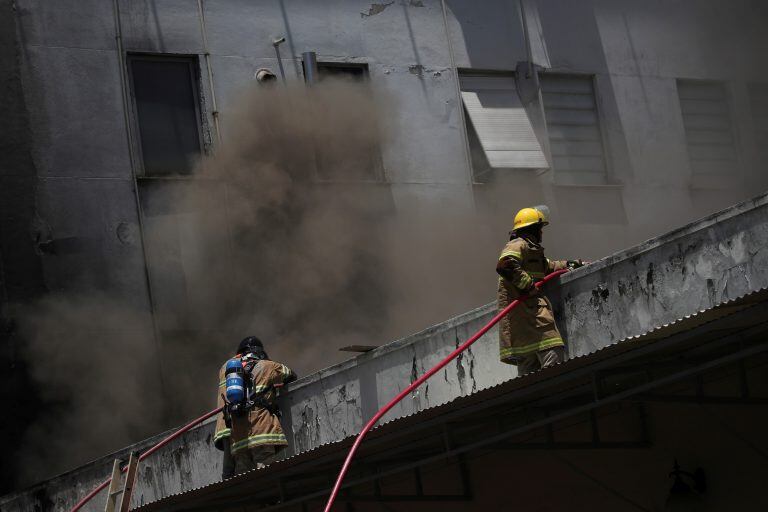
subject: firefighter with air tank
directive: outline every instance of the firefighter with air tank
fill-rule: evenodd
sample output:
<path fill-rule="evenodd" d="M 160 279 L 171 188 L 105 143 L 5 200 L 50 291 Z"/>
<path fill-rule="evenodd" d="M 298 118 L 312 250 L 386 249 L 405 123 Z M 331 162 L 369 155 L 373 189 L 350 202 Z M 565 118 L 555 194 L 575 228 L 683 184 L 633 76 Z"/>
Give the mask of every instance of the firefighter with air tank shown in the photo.
<path fill-rule="evenodd" d="M 224 452 L 222 478 L 227 478 L 246 471 L 259 468 L 274 461 L 275 457 L 288 444 L 280 423 L 280 412 L 276 401 L 278 388 L 296 379 L 295 373 L 283 364 L 269 360 L 261 341 L 256 336 L 248 336 L 239 343 L 236 356 L 225 363 L 220 370 L 219 381 L 218 406 L 224 406 L 223 412 L 218 416 L 214 438 L 214 445 Z"/>
<path fill-rule="evenodd" d="M 535 283 L 554 271 L 584 266 L 581 260 L 560 261 L 546 259 L 542 242 L 542 228 L 548 224 L 548 209 L 545 205 L 520 210 L 515 217 L 513 230 L 510 234 L 510 239 L 503 249 L 499 257 L 496 270 L 499 275 L 498 294 L 498 306 L 500 311 L 513 301 L 523 296 L 528 296 L 499 322 L 500 360 L 505 363 L 516 365 L 520 375 L 551 366 L 564 360 L 564 342 L 555 323 L 551 302 L 535 287 Z"/>

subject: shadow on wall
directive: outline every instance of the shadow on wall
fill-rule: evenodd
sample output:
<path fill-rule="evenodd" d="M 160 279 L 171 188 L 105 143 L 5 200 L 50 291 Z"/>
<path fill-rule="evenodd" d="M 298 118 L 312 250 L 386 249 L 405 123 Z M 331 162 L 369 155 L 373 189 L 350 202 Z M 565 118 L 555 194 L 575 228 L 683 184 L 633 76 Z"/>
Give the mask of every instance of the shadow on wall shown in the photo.
<path fill-rule="evenodd" d="M 3 94 L 0 104 L 0 118 L 4 119 L 0 127 L 0 211 L 0 366 L 3 370 L 0 379 L 0 402 L 3 408 L 3 419 L 0 423 L 0 451 L 3 455 L 3 461 L 17 460 L 21 455 L 19 441 L 24 429 L 41 411 L 29 404 L 36 402 L 37 392 L 31 380 L 27 363 L 20 358 L 19 349 L 24 343 L 13 320 L 16 305 L 39 298 L 46 290 L 42 266 L 30 228 L 36 221 L 36 204 L 37 172 L 32 155 L 32 138 L 21 78 L 21 48 L 16 38 L 14 2 L 0 0 L 0 84 Z M 3 463 L 0 467 L 0 495 L 11 490 L 18 480 L 13 464 Z"/>

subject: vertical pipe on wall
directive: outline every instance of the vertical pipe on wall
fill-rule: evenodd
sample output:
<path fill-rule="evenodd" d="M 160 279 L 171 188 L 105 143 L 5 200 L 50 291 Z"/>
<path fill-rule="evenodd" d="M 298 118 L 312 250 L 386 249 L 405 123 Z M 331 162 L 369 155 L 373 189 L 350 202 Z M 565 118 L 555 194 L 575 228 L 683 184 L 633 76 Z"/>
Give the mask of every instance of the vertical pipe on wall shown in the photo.
<path fill-rule="evenodd" d="M 318 75 L 317 58 L 316 53 L 311 51 L 302 53 L 302 58 L 304 69 L 305 78 L 306 84 L 310 86 L 316 83 Z"/>
<path fill-rule="evenodd" d="M 219 122 L 219 111 L 217 105 L 210 55 L 208 44 L 202 0 L 197 0 L 198 12 L 198 16 L 203 46 L 204 55 L 211 98 L 212 116 L 217 143 L 221 144 L 221 136 Z"/>
<path fill-rule="evenodd" d="M 137 178 L 137 168 L 134 149 L 134 141 L 129 114 L 130 105 L 127 81 L 126 57 L 122 38 L 122 27 L 118 0 L 113 0 L 113 17 L 115 28 L 116 49 L 119 62 L 120 83 L 124 116 L 124 121 L 134 193 L 139 231 L 139 237 L 141 245 L 144 265 L 144 275 L 146 286 L 154 339 L 158 369 L 159 382 L 162 390 L 167 389 L 164 383 L 164 373 L 163 368 L 160 331 L 156 316 L 156 312 L 149 260 L 146 243 L 142 209 Z"/>
<path fill-rule="evenodd" d="M 206 68 L 211 98 L 212 117 L 216 134 L 216 142 L 220 148 L 222 145 L 222 137 L 220 127 L 220 116 L 217 104 L 210 53 L 208 43 L 203 4 L 201 0 L 197 0 L 198 14 Z M 229 252 L 229 259 L 233 262 L 235 258 L 234 237 L 231 227 L 230 219 L 232 218 L 229 205 L 230 200 L 228 175 L 221 181 L 224 197 L 224 205 L 223 203 L 226 230 L 227 236 L 227 248 Z M 229 277 L 232 283 L 235 284 L 235 277 L 231 273 L 232 266 L 228 266 L 230 273 Z M 200 160 L 204 159 L 203 155 Z"/>

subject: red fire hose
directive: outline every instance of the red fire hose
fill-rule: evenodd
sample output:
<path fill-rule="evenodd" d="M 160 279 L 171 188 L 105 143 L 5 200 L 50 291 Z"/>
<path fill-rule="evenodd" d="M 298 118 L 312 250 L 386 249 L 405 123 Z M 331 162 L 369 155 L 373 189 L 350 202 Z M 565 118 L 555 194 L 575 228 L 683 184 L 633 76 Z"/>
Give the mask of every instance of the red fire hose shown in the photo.
<path fill-rule="evenodd" d="M 365 436 L 383 416 L 404 398 L 428 379 L 444 367 L 452 360 L 468 348 L 512 310 L 523 300 L 528 296 L 524 296 L 515 300 L 501 311 L 488 323 L 439 363 L 407 387 L 376 413 L 361 430 L 349 452 L 339 473 L 328 501 L 323 512 L 330 512 L 352 460 Z M 538 288 L 548 281 L 568 271 L 566 270 L 559 270 L 548 275 L 535 285 Z"/>
<path fill-rule="evenodd" d="M 358 448 L 365 436 L 381 418 L 399 402 L 433 375 L 444 367 L 452 360 L 468 348 L 528 296 L 523 296 L 514 301 L 501 311 L 488 323 L 439 363 L 407 387 L 374 415 L 362 429 L 349 452 L 338 476 L 324 511 L 330 512 L 352 460 Z M 146 451 L 139 456 L 139 461 L 142 461 L 196 425 L 217 414 L 222 411 L 223 407 L 218 407 L 187 424 Z M 111 477 L 103 482 L 71 508 L 69 512 L 76 512 L 111 483 Z M 548 275 L 535 285 L 538 288 L 548 281 L 568 271 L 566 270 L 559 270 Z M 122 472 L 127 471 L 127 467 L 120 468 Z"/>
<path fill-rule="evenodd" d="M 217 414 L 222 411 L 223 407 L 219 407 L 211 411 L 187 424 L 146 451 L 139 456 L 138 460 L 141 461 L 148 457 L 158 450 L 189 430 L 196 425 Z M 79 510 L 102 490 L 110 484 L 111 477 L 103 482 L 71 508 L 69 512 L 75 512 Z M 120 469 L 123 473 L 127 470 L 127 466 Z"/>

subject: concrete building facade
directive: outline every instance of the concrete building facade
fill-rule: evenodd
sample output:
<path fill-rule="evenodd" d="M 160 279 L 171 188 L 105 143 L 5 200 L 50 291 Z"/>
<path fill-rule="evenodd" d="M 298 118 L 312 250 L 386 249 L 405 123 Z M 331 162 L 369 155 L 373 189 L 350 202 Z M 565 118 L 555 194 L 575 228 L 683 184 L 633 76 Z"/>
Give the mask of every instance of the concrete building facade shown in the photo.
<path fill-rule="evenodd" d="M 169 81 L 185 73 L 194 123 L 186 142 L 206 159 L 231 135 L 228 113 L 236 108 L 240 90 L 253 86 L 256 69 L 268 68 L 288 83 L 304 82 L 303 52 L 315 51 L 319 64 L 353 74 L 363 68 L 369 82 L 394 99 L 396 114 L 391 138 L 381 148 L 381 174 L 339 180 L 382 190 L 402 217 L 445 204 L 494 220 L 488 232 L 506 232 L 511 215 L 519 205 L 546 203 L 559 223 L 551 225 L 552 250 L 578 247 L 585 258 L 597 258 L 741 200 L 766 187 L 765 154 L 768 76 L 758 57 L 766 42 L 767 7 L 753 0 L 724 1 L 634 2 L 627 0 L 496 0 L 482 3 L 460 0 L 331 1 L 151 0 L 80 1 L 6 0 L 1 2 L 3 86 L 3 163 L 0 167 L 0 278 L 5 361 L 10 369 L 10 402 L 26 379 L 12 321 L 27 302 L 51 291 L 97 291 L 116 296 L 156 318 L 136 327 L 136 350 L 161 354 L 164 347 L 172 347 L 173 315 L 194 301 L 182 291 L 198 284 L 185 281 L 185 267 L 194 266 L 194 256 L 183 256 L 183 225 L 174 247 L 153 236 L 152 228 L 174 222 L 173 214 L 151 199 L 160 191 L 183 186 L 188 178 L 180 168 L 170 174 L 150 170 L 151 135 L 142 131 L 141 63 L 157 61 L 168 64 Z M 502 111 L 501 125 L 484 126 L 491 108 Z M 493 127 L 510 130 L 507 140 L 492 140 Z M 20 435 L 22 420 L 9 434 Z M 20 418 L 30 413 L 18 405 Z"/>

